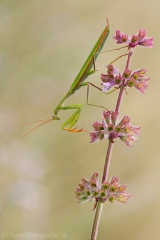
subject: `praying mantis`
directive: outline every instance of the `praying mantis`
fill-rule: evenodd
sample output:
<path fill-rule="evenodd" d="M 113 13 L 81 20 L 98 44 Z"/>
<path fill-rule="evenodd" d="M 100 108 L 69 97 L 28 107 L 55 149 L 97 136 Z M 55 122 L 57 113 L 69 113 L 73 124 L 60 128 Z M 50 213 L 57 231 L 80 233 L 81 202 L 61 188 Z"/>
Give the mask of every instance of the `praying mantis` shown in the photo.
<path fill-rule="evenodd" d="M 60 102 L 56 108 L 55 107 L 54 113 L 51 119 L 38 120 L 36 121 L 30 122 L 14 127 L 14 128 L 37 122 L 44 122 L 39 125 L 31 130 L 21 138 L 21 139 L 34 130 L 39 127 L 51 121 L 56 120 L 60 120 L 60 118 L 58 114 L 60 110 L 65 110 L 74 109 L 76 110 L 72 116 L 66 121 L 62 124 L 62 129 L 65 130 L 72 132 L 78 132 L 82 131 L 82 129 L 78 130 L 75 128 L 71 129 L 76 123 L 80 116 L 81 111 L 83 107 L 81 104 L 77 104 L 65 106 L 64 105 L 68 98 L 72 95 L 78 90 L 82 87 L 85 86 L 89 87 L 90 84 L 100 90 L 102 89 L 89 82 L 84 82 L 87 77 L 97 71 L 95 68 L 95 62 L 109 35 L 110 31 L 110 24 L 108 18 L 107 19 L 107 24 L 100 36 L 89 55 L 71 86 L 69 90 L 62 100 Z M 87 104 L 95 106 L 97 105 L 89 104 L 88 101 L 88 94 L 89 90 L 88 88 L 87 95 Z M 65 127 L 68 126 L 68 128 Z"/>
<path fill-rule="evenodd" d="M 80 116 L 83 107 L 82 104 L 76 104 L 72 105 L 64 106 L 68 98 L 72 95 L 83 86 L 87 86 L 87 104 L 89 105 L 96 106 L 98 105 L 88 104 L 89 85 L 93 86 L 101 91 L 102 91 L 101 88 L 100 88 L 89 82 L 84 82 L 88 76 L 96 72 L 97 71 L 95 67 L 95 62 L 103 47 L 109 35 L 110 31 L 110 24 L 108 18 L 107 19 L 107 24 L 100 36 L 89 55 L 71 86 L 68 92 L 67 93 L 55 109 L 51 119 L 38 120 L 36 121 L 30 122 L 14 127 L 14 128 L 37 122 L 42 122 L 41 124 L 31 130 L 21 138 L 21 139 L 34 130 L 39 127 L 45 124 L 54 120 L 60 120 L 60 118 L 58 114 L 60 110 L 66 110 L 75 109 L 76 111 L 64 122 L 62 126 L 62 130 L 66 130 L 70 132 L 80 132 L 84 129 L 83 128 L 79 130 L 76 128 L 72 128 L 76 123 Z M 111 64 L 112 63 L 118 59 L 127 54 L 124 54 L 119 57 L 110 63 Z M 122 48 L 117 48 L 119 49 L 114 49 L 114 50 L 118 50 Z M 110 50 L 106 52 L 113 51 L 113 50 Z M 101 107 L 103 106 L 99 106 L 97 107 Z M 65 127 L 68 126 L 68 128 Z"/>
<path fill-rule="evenodd" d="M 83 86 L 87 86 L 92 85 L 100 90 L 102 90 L 91 83 L 87 82 L 84 82 L 87 77 L 92 74 L 96 71 L 95 66 L 95 61 L 97 58 L 99 53 L 103 47 L 109 35 L 110 31 L 110 26 L 108 18 L 107 19 L 107 25 L 100 36 L 92 50 L 89 55 L 71 86 L 68 92 L 58 105 L 54 111 L 54 115 L 52 117 L 53 120 L 60 120 L 60 118 L 57 113 L 61 110 L 75 109 L 76 110 L 74 114 L 66 121 L 63 123 L 62 128 L 64 130 L 72 131 L 73 132 L 77 132 L 77 130 L 72 128 L 75 124 L 79 118 L 83 106 L 81 104 L 77 104 L 65 106 L 64 105 L 68 98 Z M 89 104 L 88 99 L 87 100 L 87 104 Z M 68 126 L 68 128 L 64 127 Z M 90 69 L 95 68 L 92 70 Z"/>
<path fill-rule="evenodd" d="M 68 92 L 58 105 L 54 111 L 54 115 L 52 117 L 53 120 L 58 120 L 60 119 L 58 115 L 57 115 L 60 110 L 62 110 L 75 109 L 76 111 L 68 120 L 63 123 L 62 128 L 62 129 L 71 131 L 69 130 L 74 126 L 77 121 L 79 117 L 83 106 L 80 104 L 65 106 L 64 105 L 68 98 L 73 94 L 79 89 L 84 86 L 89 86 L 90 83 L 86 82 L 84 82 L 87 77 L 95 72 L 95 60 L 97 59 L 98 55 L 97 53 L 100 52 L 104 45 L 109 35 L 110 31 L 110 26 L 108 18 L 107 19 L 107 25 L 100 36 L 92 50 L 85 62 L 74 81 L 73 82 Z M 68 125 L 68 129 L 64 128 Z M 94 69 L 92 70 L 90 69 L 94 67 Z M 90 84 L 93 86 L 95 85 Z"/>

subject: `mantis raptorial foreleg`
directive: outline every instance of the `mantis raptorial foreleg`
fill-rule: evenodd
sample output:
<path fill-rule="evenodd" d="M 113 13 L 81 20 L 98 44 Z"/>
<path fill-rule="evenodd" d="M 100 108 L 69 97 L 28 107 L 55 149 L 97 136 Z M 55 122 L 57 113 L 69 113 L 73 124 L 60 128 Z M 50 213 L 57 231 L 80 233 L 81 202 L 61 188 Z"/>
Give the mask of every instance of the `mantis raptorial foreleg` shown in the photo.
<path fill-rule="evenodd" d="M 63 123 L 62 128 L 64 130 L 66 130 L 70 132 L 76 132 L 81 130 L 71 129 L 74 125 L 75 125 L 78 120 L 80 116 L 81 111 L 83 107 L 81 104 L 75 104 L 77 105 L 73 104 L 75 105 L 63 106 L 59 107 L 59 111 L 60 110 L 76 109 L 77 110 L 74 114 Z M 79 86 L 79 88 L 85 86 L 87 86 L 87 104 L 92 106 L 101 107 L 103 106 L 100 106 L 91 104 L 88 102 L 89 94 L 89 85 L 91 85 L 97 89 L 101 91 L 102 91 L 101 88 L 100 88 L 89 82 L 84 82 L 86 83 L 81 83 Z M 65 127 L 68 126 L 68 128 Z"/>
<path fill-rule="evenodd" d="M 78 119 L 80 115 L 81 111 L 83 107 L 81 104 L 75 104 L 77 105 L 73 105 L 65 106 L 61 108 L 63 110 L 74 109 L 78 110 L 68 119 L 66 119 L 68 120 L 64 122 L 62 126 L 62 129 L 65 130 L 71 131 L 71 128 L 74 126 Z M 68 126 L 68 128 L 64 128 L 67 126 Z"/>
<path fill-rule="evenodd" d="M 62 107 L 61 106 L 59 110 L 63 110 L 74 109 L 78 110 L 68 119 L 67 119 L 62 126 L 62 129 L 65 130 L 69 131 L 70 132 L 78 132 L 82 130 L 72 129 L 71 129 L 76 123 L 78 120 L 80 116 L 81 111 L 83 107 L 83 105 L 79 104 L 75 104 L 77 105 L 71 105 Z M 85 86 L 87 86 L 87 101 L 86 101 L 88 105 L 98 107 L 103 108 L 107 110 L 109 110 L 103 106 L 96 105 L 94 104 L 90 104 L 89 101 L 89 87 L 90 85 L 101 91 L 102 91 L 102 89 L 93 84 L 89 82 L 84 82 L 86 83 L 81 83 L 79 86 L 79 88 Z M 65 127 L 68 126 L 68 128 Z"/>

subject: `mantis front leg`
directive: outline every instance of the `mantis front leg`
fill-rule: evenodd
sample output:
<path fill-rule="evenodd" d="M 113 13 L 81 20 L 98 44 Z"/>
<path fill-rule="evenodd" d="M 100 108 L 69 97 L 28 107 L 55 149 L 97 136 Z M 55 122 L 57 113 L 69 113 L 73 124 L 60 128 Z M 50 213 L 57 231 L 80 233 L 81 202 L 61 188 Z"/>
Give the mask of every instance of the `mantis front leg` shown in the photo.
<path fill-rule="evenodd" d="M 77 132 L 81 130 L 72 129 L 72 128 L 76 123 L 78 120 L 80 116 L 81 111 L 83 107 L 81 104 L 77 104 L 75 105 L 71 105 L 59 108 L 62 110 L 75 109 L 76 109 L 76 111 L 68 120 L 63 123 L 62 128 L 64 130 L 75 132 Z M 68 128 L 66 128 L 64 127 L 68 126 Z"/>
<path fill-rule="evenodd" d="M 62 129 L 65 130 L 72 132 L 78 132 L 82 131 L 82 129 L 80 130 L 75 129 L 77 128 L 72 129 L 73 126 L 75 125 L 79 118 L 83 107 L 81 104 L 77 104 L 75 105 L 63 106 L 59 107 L 59 110 L 65 110 L 72 109 L 76 109 L 76 112 L 68 119 L 64 123 L 62 126 Z M 108 109 L 102 106 L 91 104 L 89 102 L 89 87 L 90 85 L 101 91 L 102 91 L 101 88 L 100 88 L 93 84 L 89 82 L 84 82 L 86 83 L 81 83 L 79 86 L 79 88 L 85 86 L 87 86 L 87 104 L 93 106 L 103 108 L 107 110 L 108 110 Z M 69 126 L 68 127 L 68 128 L 65 127 Z"/>

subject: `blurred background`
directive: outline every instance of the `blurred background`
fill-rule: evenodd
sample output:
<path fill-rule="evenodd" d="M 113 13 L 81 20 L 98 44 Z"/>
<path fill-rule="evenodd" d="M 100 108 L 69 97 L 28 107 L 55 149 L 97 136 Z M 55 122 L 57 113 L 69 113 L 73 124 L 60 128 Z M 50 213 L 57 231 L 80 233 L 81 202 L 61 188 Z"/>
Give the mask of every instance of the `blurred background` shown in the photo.
<path fill-rule="evenodd" d="M 155 37 L 155 47 L 150 49 L 139 47 L 135 49 L 131 64 L 131 70 L 142 68 L 148 69 L 146 76 L 151 77 L 145 96 L 134 89 L 129 89 L 124 98 L 121 110 L 121 117 L 125 114 L 131 117 L 131 124 L 142 127 L 138 141 L 130 148 L 120 141 L 115 143 L 109 174 L 109 180 L 114 174 L 120 178 L 120 182 L 127 185 L 127 193 L 133 194 L 129 204 L 111 204 L 107 202 L 104 206 L 99 231 L 98 239 L 152 240 L 158 240 L 160 235 L 160 197 L 159 184 L 160 180 L 159 135 L 159 122 L 160 112 L 158 106 L 160 99 L 160 83 L 157 70 L 160 62 L 159 31 L 160 18 L 159 14 L 160 4 L 158 0 L 149 1 L 127 0 L 115 1 L 104 0 L 92 1 L 34 0 L 30 1 L 12 0 L 0 0 L 0 136 L 0 201 L 1 205 L 0 224 L 2 239 L 13 239 L 12 233 L 26 233 L 51 234 L 50 239 L 56 238 L 74 240 L 89 239 L 92 224 L 94 216 L 93 203 L 78 205 L 75 196 L 75 190 L 82 177 L 89 178 L 94 171 L 102 175 L 108 141 L 104 141 L 91 144 L 88 133 L 75 134 L 62 131 L 61 126 L 66 119 L 71 115 L 72 111 L 61 111 L 59 114 L 62 120 L 49 123 L 31 133 L 19 141 L 24 134 L 38 125 L 32 124 L 8 131 L 12 127 L 28 122 L 52 117 L 53 111 L 68 90 L 89 53 L 106 25 L 106 15 L 110 19 L 112 30 L 104 50 L 111 49 L 118 47 L 113 39 L 116 28 L 130 35 L 137 34 L 139 29 L 146 29 L 148 37 Z M 68 100 L 67 104 L 76 104 L 80 103 L 84 106 L 78 126 L 92 131 L 92 122 L 101 120 L 102 109 L 86 106 L 86 88 L 83 88 Z M 112 111 L 115 107 L 118 91 L 108 96 L 92 88 L 90 95 L 90 102 L 99 105 L 104 105 Z M 119 55 L 125 53 L 125 50 L 101 54 L 96 62 L 97 68 L 108 64 Z M 101 82 L 99 74 L 107 72 L 103 69 L 89 77 L 88 80 L 99 86 Z M 114 64 L 122 71 L 126 62 L 125 57 Z M 42 235 L 23 235 L 23 239 L 42 239 Z M 15 235 L 14 239 L 22 239 L 22 237 Z"/>

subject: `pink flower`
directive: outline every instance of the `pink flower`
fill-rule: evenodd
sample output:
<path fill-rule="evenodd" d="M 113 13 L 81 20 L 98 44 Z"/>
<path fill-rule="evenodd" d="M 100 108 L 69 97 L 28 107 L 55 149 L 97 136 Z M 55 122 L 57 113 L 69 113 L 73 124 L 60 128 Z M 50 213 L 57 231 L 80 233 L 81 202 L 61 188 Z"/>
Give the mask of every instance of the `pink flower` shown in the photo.
<path fill-rule="evenodd" d="M 107 181 L 101 184 L 99 184 L 98 179 L 98 173 L 94 172 L 89 180 L 82 178 L 82 183 L 79 184 L 79 188 L 76 189 L 76 196 L 79 202 L 80 203 L 84 203 L 88 201 L 91 201 L 101 199 L 101 200 L 103 203 L 108 200 L 109 201 L 112 203 L 115 201 L 117 201 L 123 203 L 127 203 L 129 199 L 132 196 L 129 194 L 125 194 L 126 186 L 127 185 L 121 184 L 123 185 L 119 185 L 119 178 L 115 176 L 113 176 L 110 182 L 107 182 Z"/>
<path fill-rule="evenodd" d="M 132 71 L 131 77 L 126 81 L 126 85 L 129 87 L 133 87 L 133 86 L 142 93 L 145 94 L 145 90 L 149 89 L 148 88 L 148 82 L 150 79 L 151 78 L 144 77 L 144 75 L 146 72 L 146 70 L 142 68 L 142 69 L 134 71 L 133 73 Z"/>
<path fill-rule="evenodd" d="M 137 81 L 135 84 L 135 88 L 141 92 L 141 93 L 145 94 L 145 90 L 148 89 L 148 84 L 147 83 L 150 78 L 146 79 L 142 81 Z"/>
<path fill-rule="evenodd" d="M 109 90 L 114 87 L 120 87 L 120 86 L 122 83 L 122 77 L 118 69 L 113 66 L 114 65 L 110 65 L 106 67 L 108 68 L 107 73 L 108 74 L 101 74 L 101 78 L 103 87 L 103 92 L 107 92 Z"/>
<path fill-rule="evenodd" d="M 127 116 L 124 116 L 121 121 L 120 121 L 118 125 L 122 128 L 129 124 L 130 120 L 131 119 Z"/>
<path fill-rule="evenodd" d="M 107 74 L 102 74 L 101 76 L 103 88 L 103 92 L 107 93 L 110 89 L 115 88 L 119 88 L 123 85 L 125 87 L 134 87 L 142 93 L 145 94 L 145 91 L 148 87 L 148 82 L 150 78 L 144 77 L 146 70 L 143 68 L 138 70 L 132 71 L 131 71 L 128 69 L 127 69 L 121 74 L 118 69 L 111 65 L 108 66 Z M 112 68 L 112 72 L 111 70 Z"/>
<path fill-rule="evenodd" d="M 130 69 L 125 69 L 123 73 L 123 77 L 124 79 L 128 79 L 130 76 L 132 72 L 133 71 L 128 70 Z"/>
<path fill-rule="evenodd" d="M 112 142 L 114 143 L 116 138 L 120 138 L 127 146 L 131 146 L 133 142 L 134 142 L 137 140 L 140 128 L 141 127 L 135 127 L 130 125 L 130 119 L 128 116 L 124 116 L 118 124 L 116 124 L 116 120 L 118 116 L 118 113 L 109 111 L 104 111 L 103 114 L 103 118 L 101 123 L 96 122 L 93 124 L 94 130 L 94 131 L 90 133 L 91 143 L 94 142 L 102 140 L 107 138 L 108 139 Z"/>
<path fill-rule="evenodd" d="M 116 30 L 116 36 L 114 37 L 115 41 L 116 39 L 118 44 L 126 43 L 130 43 L 131 37 L 130 37 L 126 34 L 122 33 L 120 30 Z"/>
<path fill-rule="evenodd" d="M 147 38 L 142 41 L 138 43 L 140 44 L 138 45 L 150 48 L 154 45 L 153 42 L 154 38 Z"/>
<path fill-rule="evenodd" d="M 154 45 L 153 42 L 154 38 L 146 38 L 146 31 L 142 29 L 140 29 L 137 35 L 129 36 L 123 33 L 119 30 L 116 30 L 116 36 L 113 38 L 118 41 L 116 42 L 119 44 L 127 43 L 128 44 L 128 48 L 133 48 L 137 46 L 138 45 L 143 46 L 149 48 L 150 48 Z"/>

